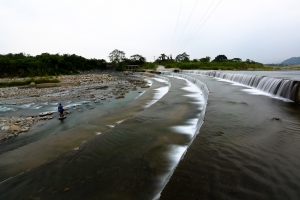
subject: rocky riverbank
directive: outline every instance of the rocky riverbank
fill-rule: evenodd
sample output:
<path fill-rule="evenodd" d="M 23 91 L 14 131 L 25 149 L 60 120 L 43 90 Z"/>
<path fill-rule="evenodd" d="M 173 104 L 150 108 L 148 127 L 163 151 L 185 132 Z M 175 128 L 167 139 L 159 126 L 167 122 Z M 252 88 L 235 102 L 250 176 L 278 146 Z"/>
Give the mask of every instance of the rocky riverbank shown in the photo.
<path fill-rule="evenodd" d="M 138 89 L 136 87 L 146 87 L 147 82 L 144 81 L 142 77 L 112 72 L 114 73 L 98 73 L 63 76 L 59 76 L 60 83 L 56 85 L 52 84 L 45 84 L 39 87 L 33 83 L 30 86 L 20 87 L 0 88 L 0 106 L 11 105 L 21 105 L 29 103 L 61 102 L 62 101 L 72 101 L 75 99 L 88 99 L 92 102 L 97 103 L 110 98 L 116 98 L 114 99 L 124 98 L 129 91 Z M 0 117 L 0 140 L 5 140 L 17 136 L 22 132 L 26 132 L 37 122 L 41 120 L 48 120 L 52 119 L 51 114 L 42 116 L 37 112 L 35 116 L 20 116 Z M 11 81 L 15 81 L 15 79 L 8 79 Z"/>
<path fill-rule="evenodd" d="M 15 117 L 0 117 L 0 128 L 1 126 L 0 135 L 0 140 L 6 140 L 19 135 L 20 133 L 29 131 L 29 130 L 33 124 L 41 120 L 48 120 L 53 118 L 51 116 L 35 117 L 27 117 L 17 116 Z"/>

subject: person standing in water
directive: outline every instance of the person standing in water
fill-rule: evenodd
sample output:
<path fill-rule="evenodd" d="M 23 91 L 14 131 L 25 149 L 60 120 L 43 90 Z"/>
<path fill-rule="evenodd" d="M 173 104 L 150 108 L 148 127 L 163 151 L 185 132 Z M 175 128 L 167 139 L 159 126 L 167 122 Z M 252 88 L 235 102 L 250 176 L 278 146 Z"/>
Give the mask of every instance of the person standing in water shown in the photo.
<path fill-rule="evenodd" d="M 62 105 L 60 104 L 62 103 L 59 103 L 58 110 L 60 114 L 60 118 L 64 117 L 63 112 L 64 110 Z"/>

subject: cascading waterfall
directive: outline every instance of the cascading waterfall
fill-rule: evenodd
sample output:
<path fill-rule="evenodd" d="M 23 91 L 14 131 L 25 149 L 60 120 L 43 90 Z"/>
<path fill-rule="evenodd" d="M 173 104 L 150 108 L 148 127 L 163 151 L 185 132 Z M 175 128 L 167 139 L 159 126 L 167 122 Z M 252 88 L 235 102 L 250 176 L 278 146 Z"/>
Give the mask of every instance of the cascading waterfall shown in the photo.
<path fill-rule="evenodd" d="M 213 71 L 199 71 L 197 70 L 193 71 L 187 70 L 182 71 L 185 73 L 193 73 L 201 75 L 219 78 L 236 82 L 252 87 L 256 88 L 263 91 L 274 95 L 280 97 L 288 99 L 294 101 L 298 102 L 300 101 L 299 97 L 300 83 L 299 81 L 283 79 L 279 78 L 275 78 L 264 76 L 253 75 L 237 74 L 233 74 L 225 72 Z"/>

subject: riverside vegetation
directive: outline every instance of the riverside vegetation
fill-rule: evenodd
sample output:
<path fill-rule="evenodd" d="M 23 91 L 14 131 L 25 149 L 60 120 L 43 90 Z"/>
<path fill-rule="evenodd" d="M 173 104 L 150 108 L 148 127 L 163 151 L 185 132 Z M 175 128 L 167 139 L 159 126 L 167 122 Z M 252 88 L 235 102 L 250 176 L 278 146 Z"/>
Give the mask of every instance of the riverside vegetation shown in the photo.
<path fill-rule="evenodd" d="M 275 70 L 279 68 L 267 67 L 260 63 L 248 59 L 244 62 L 239 58 L 228 59 L 225 55 L 219 55 L 213 60 L 209 57 L 191 60 L 189 55 L 184 52 L 184 53 L 177 55 L 175 59 L 172 58 L 172 55 L 168 56 L 162 53 L 154 62 L 147 62 L 144 56 L 137 54 L 133 55 L 126 59 L 125 52 L 116 49 L 109 54 L 110 63 L 103 59 L 89 59 L 73 54 L 65 54 L 61 55 L 57 54 L 42 53 L 41 55 L 33 56 L 24 53 L 0 55 L 0 78 L 15 77 L 31 77 L 21 82 L 7 81 L 11 83 L 5 83 L 2 81 L 0 87 L 11 86 L 15 86 L 27 84 L 30 82 L 50 83 L 57 82 L 57 76 L 77 74 L 83 71 L 88 71 L 94 69 L 100 70 L 111 69 L 119 71 L 125 71 L 128 64 L 129 65 L 136 65 L 136 70 L 149 69 L 155 69 L 159 65 L 163 65 L 167 68 L 194 69 L 213 70 Z M 44 77 L 37 80 L 32 77 Z M 55 76 L 56 79 L 48 77 Z"/>
<path fill-rule="evenodd" d="M 242 61 L 242 59 L 238 58 L 229 59 L 224 55 L 220 55 L 216 56 L 214 60 L 211 61 L 211 58 L 208 56 L 204 58 L 190 60 L 189 55 L 184 52 L 184 53 L 177 55 L 175 59 L 172 58 L 172 56 L 166 56 L 165 54 L 161 54 L 161 56 L 155 61 L 158 63 L 165 66 L 167 68 L 191 69 L 214 70 L 274 70 L 274 68 L 272 67 L 266 67 L 261 63 L 256 62 L 252 60 L 248 59 L 246 61 Z"/>

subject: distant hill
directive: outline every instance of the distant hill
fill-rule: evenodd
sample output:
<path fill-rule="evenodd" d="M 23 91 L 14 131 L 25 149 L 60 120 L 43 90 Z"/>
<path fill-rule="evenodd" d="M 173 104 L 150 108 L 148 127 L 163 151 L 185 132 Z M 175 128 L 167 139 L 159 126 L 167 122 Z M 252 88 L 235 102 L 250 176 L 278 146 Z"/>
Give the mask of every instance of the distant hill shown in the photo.
<path fill-rule="evenodd" d="M 290 58 L 282 62 L 283 65 L 299 65 L 300 63 L 300 57 L 293 57 L 291 58 Z"/>

